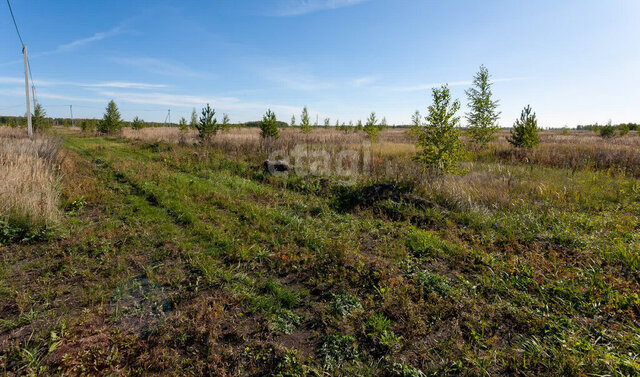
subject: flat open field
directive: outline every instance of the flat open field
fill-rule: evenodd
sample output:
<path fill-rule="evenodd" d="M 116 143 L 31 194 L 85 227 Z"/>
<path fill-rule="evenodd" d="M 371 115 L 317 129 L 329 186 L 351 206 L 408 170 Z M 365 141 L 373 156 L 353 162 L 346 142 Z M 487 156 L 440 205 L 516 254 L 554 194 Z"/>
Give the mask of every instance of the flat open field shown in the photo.
<path fill-rule="evenodd" d="M 63 146 L 57 155 L 8 149 L 24 136 L 16 131 L 0 131 L 0 163 L 7 164 L 17 153 L 47 161 L 42 174 L 56 173 L 51 185 L 58 208 L 34 206 L 33 213 L 44 218 L 39 227 L 26 230 L 0 222 L 0 374 L 15 375 L 417 376 L 494 375 L 539 376 L 636 375 L 640 374 L 640 137 L 635 133 L 607 141 L 590 132 L 543 131 L 540 148 L 531 152 L 513 151 L 504 140 L 505 132 L 484 151 L 469 151 L 463 163 L 467 173 L 431 181 L 411 158 L 416 149 L 403 130 L 383 130 L 377 143 L 369 145 L 362 134 L 317 129 L 308 136 L 287 128 L 274 143 L 262 143 L 256 129 L 236 129 L 216 135 L 210 146 L 195 145 L 195 133 L 172 129 L 125 130 L 122 137 L 102 137 L 71 130 L 55 130 Z M 290 157 L 297 173 L 271 176 L 260 165 L 269 156 Z"/>

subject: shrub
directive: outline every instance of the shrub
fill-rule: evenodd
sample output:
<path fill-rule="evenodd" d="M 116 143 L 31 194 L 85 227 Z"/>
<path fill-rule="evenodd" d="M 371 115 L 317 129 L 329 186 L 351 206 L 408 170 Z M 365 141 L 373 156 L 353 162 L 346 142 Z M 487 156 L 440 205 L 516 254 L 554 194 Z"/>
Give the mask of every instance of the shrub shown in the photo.
<path fill-rule="evenodd" d="M 526 106 L 521 113 L 520 119 L 516 120 L 511 131 L 511 135 L 507 139 L 510 144 L 517 148 L 529 148 L 537 147 L 539 143 L 538 128 L 536 114 L 532 112 L 531 106 Z"/>
<path fill-rule="evenodd" d="M 626 124 L 621 124 L 617 126 L 620 133 L 620 136 L 624 136 L 628 134 L 629 134 L 630 130 L 629 126 Z"/>
<path fill-rule="evenodd" d="M 263 117 L 262 121 L 260 125 L 261 133 L 262 138 L 277 138 L 279 135 L 279 131 L 278 131 L 276 115 L 269 109 Z"/>
<path fill-rule="evenodd" d="M 102 120 L 98 123 L 97 128 L 99 132 L 105 134 L 109 134 L 113 133 L 122 129 L 122 123 L 120 114 L 116 104 L 112 99 L 108 104 L 104 115 Z"/>
<path fill-rule="evenodd" d="M 96 129 L 96 124 L 95 120 L 91 119 L 84 119 L 80 124 L 81 129 L 85 132 L 92 131 Z"/>
<path fill-rule="evenodd" d="M 601 137 L 607 139 L 612 138 L 615 136 L 615 132 L 616 128 L 611 124 L 611 120 L 605 125 L 600 127 L 599 131 Z"/>
<path fill-rule="evenodd" d="M 425 117 L 426 123 L 422 125 L 419 118 L 414 125 L 413 134 L 417 139 L 416 143 L 420 150 L 414 159 L 423 163 L 426 169 L 435 171 L 437 176 L 441 173 L 459 173 L 458 162 L 462 154 L 462 144 L 458 127 L 459 119 L 456 114 L 460 107 L 458 99 L 452 102 L 448 85 L 444 85 L 439 88 L 432 88 L 433 104 L 428 107 L 429 115 Z"/>

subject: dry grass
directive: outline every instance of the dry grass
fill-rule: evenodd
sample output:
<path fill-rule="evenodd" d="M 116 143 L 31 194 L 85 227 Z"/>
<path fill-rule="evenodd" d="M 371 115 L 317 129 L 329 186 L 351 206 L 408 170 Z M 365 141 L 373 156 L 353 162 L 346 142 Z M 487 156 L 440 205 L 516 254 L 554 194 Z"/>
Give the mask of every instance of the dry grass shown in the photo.
<path fill-rule="evenodd" d="M 409 157 L 416 152 L 416 148 L 406 129 L 390 129 L 382 131 L 377 142 L 369 148 L 364 132 L 345 132 L 331 128 L 327 129 L 321 128 L 313 130 L 310 134 L 305 134 L 296 128 L 286 128 L 281 130 L 279 139 L 266 142 L 260 137 L 260 130 L 256 128 L 236 128 L 217 134 L 210 143 L 212 147 L 219 148 L 234 156 L 250 156 L 254 158 L 264 158 L 274 151 L 282 151 L 286 157 L 300 144 L 310 151 L 328 151 L 333 154 L 345 150 L 352 150 L 360 152 L 365 148 L 371 155 L 371 171 L 384 175 L 404 175 L 403 171 L 416 171 L 415 167 L 402 165 L 413 165 Z M 502 130 L 495 141 L 482 151 L 477 151 L 470 156 L 471 160 L 483 162 L 525 162 L 539 165 L 571 169 L 614 170 L 640 177 L 640 138 L 635 131 L 624 137 L 618 137 L 611 139 L 603 139 L 597 133 L 586 131 L 572 131 L 567 135 L 558 130 L 540 132 L 540 147 L 530 151 L 517 151 L 507 142 L 508 130 Z M 183 132 L 176 128 L 147 128 L 142 130 L 124 129 L 123 136 L 131 139 L 188 144 L 198 143 L 197 132 L 192 130 Z"/>
<path fill-rule="evenodd" d="M 39 138 L 33 141 L 26 138 L 26 131 L 23 135 L 7 128 L 0 128 L 0 220 L 25 227 L 39 227 L 51 224 L 59 219 L 58 203 L 60 192 L 60 181 L 57 161 L 61 145 L 59 141 L 47 138 Z"/>

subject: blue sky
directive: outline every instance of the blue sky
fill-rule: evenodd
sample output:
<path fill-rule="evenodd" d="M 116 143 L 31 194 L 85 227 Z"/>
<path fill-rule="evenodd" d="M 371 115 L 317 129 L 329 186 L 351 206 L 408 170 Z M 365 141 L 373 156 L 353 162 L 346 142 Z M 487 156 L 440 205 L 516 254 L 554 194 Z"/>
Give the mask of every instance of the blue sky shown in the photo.
<path fill-rule="evenodd" d="M 279 119 L 288 121 L 306 105 L 314 117 L 358 121 L 374 110 L 391 124 L 408 123 L 415 109 L 424 113 L 431 101 L 430 87 L 449 82 L 453 95 L 460 99 L 466 112 L 464 91 L 480 65 L 485 64 L 495 79 L 494 94 L 501 102 L 501 125 L 510 126 L 524 106 L 530 103 L 544 128 L 598 122 L 640 122 L 640 1 L 636 0 L 501 0 L 489 1 L 467 0 L 346 0 L 122 1 L 12 0 L 13 9 L 29 52 L 38 98 L 50 116 L 66 116 L 71 103 L 76 117 L 100 117 L 108 100 L 114 98 L 126 120 L 138 115 L 145 120 L 163 121 L 169 108 L 174 121 L 209 102 L 219 114 L 226 113 L 236 122 L 259 119 L 269 107 L 275 111 Z M 0 114 L 24 114 L 23 64 L 19 41 L 5 3 L 0 6 Z"/>

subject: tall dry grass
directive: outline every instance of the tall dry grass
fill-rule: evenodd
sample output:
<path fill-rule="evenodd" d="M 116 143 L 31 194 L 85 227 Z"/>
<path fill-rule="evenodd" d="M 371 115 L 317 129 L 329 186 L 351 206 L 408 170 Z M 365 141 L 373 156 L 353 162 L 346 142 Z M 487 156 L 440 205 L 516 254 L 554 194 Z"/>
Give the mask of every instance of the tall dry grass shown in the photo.
<path fill-rule="evenodd" d="M 14 129 L 0 127 L 0 218 L 3 222 L 30 229 L 45 226 L 54 223 L 59 219 L 60 213 L 58 207 L 60 192 L 60 178 L 58 161 L 61 145 L 60 140 L 40 137 L 33 141 L 27 138 L 26 133 L 18 132 Z"/>
<path fill-rule="evenodd" d="M 541 131 L 539 148 L 527 151 L 515 150 L 507 141 L 509 130 L 502 130 L 488 147 L 481 150 L 474 150 L 469 144 L 469 160 L 483 162 L 523 162 L 545 166 L 573 169 L 614 170 L 635 176 L 640 176 L 640 137 L 635 133 L 611 139 L 603 139 L 597 133 L 586 131 L 572 131 L 567 135 L 558 130 Z M 235 128 L 228 131 L 221 132 L 212 139 L 210 145 L 231 154 L 254 158 L 264 158 L 274 151 L 283 151 L 286 156 L 300 144 L 312 151 L 322 150 L 334 153 L 344 150 L 354 150 L 361 151 L 367 140 L 363 132 L 345 132 L 335 129 L 314 129 L 309 135 L 296 128 L 282 128 L 279 139 L 266 142 L 260 137 L 260 130 L 256 128 Z M 380 133 L 378 141 L 366 150 L 373 155 L 371 171 L 383 172 L 388 175 L 393 169 L 408 169 L 401 165 L 412 164 L 410 158 L 417 150 L 406 129 L 387 129 Z M 193 144 L 198 143 L 197 132 L 192 130 L 183 132 L 176 128 L 147 128 L 140 130 L 125 129 L 123 135 L 128 138 L 147 141 L 158 141 L 174 143 Z"/>

